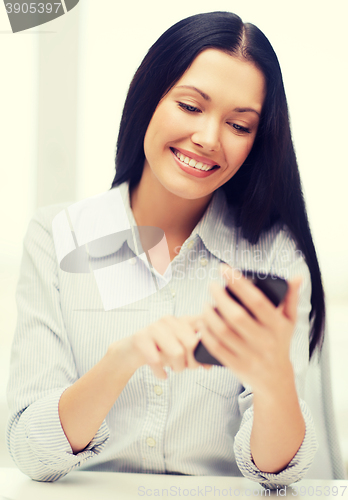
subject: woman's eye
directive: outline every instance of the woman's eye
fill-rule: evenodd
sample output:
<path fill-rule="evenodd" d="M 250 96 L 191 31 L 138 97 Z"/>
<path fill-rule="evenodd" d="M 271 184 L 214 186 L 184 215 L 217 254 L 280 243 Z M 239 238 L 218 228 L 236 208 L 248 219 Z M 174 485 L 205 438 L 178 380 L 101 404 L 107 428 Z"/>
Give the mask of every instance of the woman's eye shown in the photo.
<path fill-rule="evenodd" d="M 233 128 L 239 132 L 250 133 L 251 133 L 251 130 L 248 128 L 241 126 L 237 124 L 231 124 Z"/>
<path fill-rule="evenodd" d="M 179 102 L 178 104 L 180 108 L 184 109 L 184 110 L 192 113 L 195 112 L 200 112 L 202 111 L 193 106 L 185 104 L 186 103 Z"/>

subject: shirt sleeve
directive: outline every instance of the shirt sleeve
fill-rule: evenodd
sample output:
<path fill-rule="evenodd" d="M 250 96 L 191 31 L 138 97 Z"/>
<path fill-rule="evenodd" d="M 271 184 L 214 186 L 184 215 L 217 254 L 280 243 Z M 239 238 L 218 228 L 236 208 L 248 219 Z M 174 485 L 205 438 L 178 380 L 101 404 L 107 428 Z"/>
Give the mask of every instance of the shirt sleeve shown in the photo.
<path fill-rule="evenodd" d="M 291 484 L 303 478 L 313 461 L 318 445 L 313 420 L 309 408 L 303 399 L 306 376 L 309 360 L 309 332 L 310 328 L 309 315 L 311 308 L 311 281 L 308 267 L 302 255 L 288 239 L 283 246 L 284 255 L 292 254 L 287 266 L 272 268 L 273 272 L 288 279 L 301 275 L 303 279 L 299 294 L 298 317 L 290 348 L 290 357 L 294 370 L 296 387 L 306 428 L 304 439 L 298 451 L 286 468 L 275 474 L 262 472 L 253 462 L 250 447 L 250 439 L 253 421 L 253 396 L 251 387 L 245 386 L 245 390 L 239 395 L 239 406 L 242 417 L 240 428 L 235 437 L 234 449 L 237 465 L 244 476 L 261 484 L 267 488 L 272 489 Z"/>
<path fill-rule="evenodd" d="M 58 266 L 51 229 L 51 221 L 47 209 L 40 209 L 30 223 L 25 237 L 20 275 L 16 296 L 18 314 L 17 325 L 11 353 L 10 375 L 7 392 L 10 415 L 7 428 L 7 445 L 12 458 L 21 471 L 33 479 L 40 481 L 55 481 L 94 456 L 100 453 L 109 438 L 109 430 L 105 420 L 94 437 L 84 450 L 75 455 L 72 450 L 61 425 L 58 410 L 58 405 L 62 393 L 78 379 L 78 375 L 71 346 L 65 326 L 60 304 Z"/>

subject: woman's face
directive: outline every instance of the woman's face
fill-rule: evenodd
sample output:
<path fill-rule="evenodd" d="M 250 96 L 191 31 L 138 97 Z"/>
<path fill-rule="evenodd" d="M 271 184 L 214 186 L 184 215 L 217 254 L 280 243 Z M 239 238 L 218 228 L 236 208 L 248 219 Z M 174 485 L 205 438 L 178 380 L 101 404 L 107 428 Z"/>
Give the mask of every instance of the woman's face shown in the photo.
<path fill-rule="evenodd" d="M 255 139 L 265 95 L 266 84 L 263 74 L 253 63 L 242 60 L 215 49 L 208 49 L 199 54 L 181 78 L 159 103 L 148 126 L 144 141 L 145 160 L 143 173 L 149 174 L 152 179 L 173 194 L 186 199 L 195 199 L 209 196 L 219 187 L 224 184 L 236 173 L 247 157 Z"/>

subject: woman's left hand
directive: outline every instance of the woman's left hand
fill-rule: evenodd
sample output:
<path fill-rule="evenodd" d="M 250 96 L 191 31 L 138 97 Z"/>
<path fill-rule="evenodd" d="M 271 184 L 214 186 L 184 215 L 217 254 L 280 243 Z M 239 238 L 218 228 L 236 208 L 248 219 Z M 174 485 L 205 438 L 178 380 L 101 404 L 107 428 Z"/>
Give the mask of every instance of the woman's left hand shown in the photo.
<path fill-rule="evenodd" d="M 282 382 L 294 376 L 289 356 L 291 339 L 295 326 L 297 317 L 298 291 L 302 281 L 300 277 L 288 282 L 288 291 L 282 303 L 277 307 L 257 288 L 238 271 L 227 266 L 223 266 L 222 271 L 227 285 L 230 289 L 250 311 L 254 317 L 249 314 L 245 308 L 232 299 L 220 285 L 213 283 L 210 290 L 215 300 L 216 307 L 206 304 L 199 327 L 204 345 L 223 365 L 231 369 L 244 384 L 248 384 L 252 387 L 253 392 L 274 393 Z"/>

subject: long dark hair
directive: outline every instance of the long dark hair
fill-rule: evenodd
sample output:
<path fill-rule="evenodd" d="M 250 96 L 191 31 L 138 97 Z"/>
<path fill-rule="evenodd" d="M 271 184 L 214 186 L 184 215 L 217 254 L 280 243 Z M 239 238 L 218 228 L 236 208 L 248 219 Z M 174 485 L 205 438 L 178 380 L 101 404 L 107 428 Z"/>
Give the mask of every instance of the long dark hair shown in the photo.
<path fill-rule="evenodd" d="M 310 358 L 317 346 L 321 347 L 325 324 L 325 305 L 324 294 L 319 266 L 309 226 L 297 163 L 291 136 L 287 103 L 278 59 L 270 43 L 263 33 L 253 24 L 243 22 L 237 15 L 227 12 L 212 12 L 189 17 L 177 23 L 166 31 L 149 50 L 131 82 L 124 108 L 117 143 L 116 162 L 116 174 L 111 187 L 113 188 L 128 180 L 131 189 L 137 185 L 141 177 L 145 158 L 143 144 L 147 127 L 160 100 L 177 82 L 199 53 L 208 48 L 216 48 L 253 62 L 264 73 L 267 89 L 258 130 L 252 150 L 240 169 L 223 187 L 229 204 L 234 206 L 238 224 L 242 229 L 243 235 L 251 243 L 256 243 L 262 231 L 279 220 L 286 224 L 293 236 L 299 249 L 304 255 L 310 271 L 312 287 L 311 306 Z"/>

